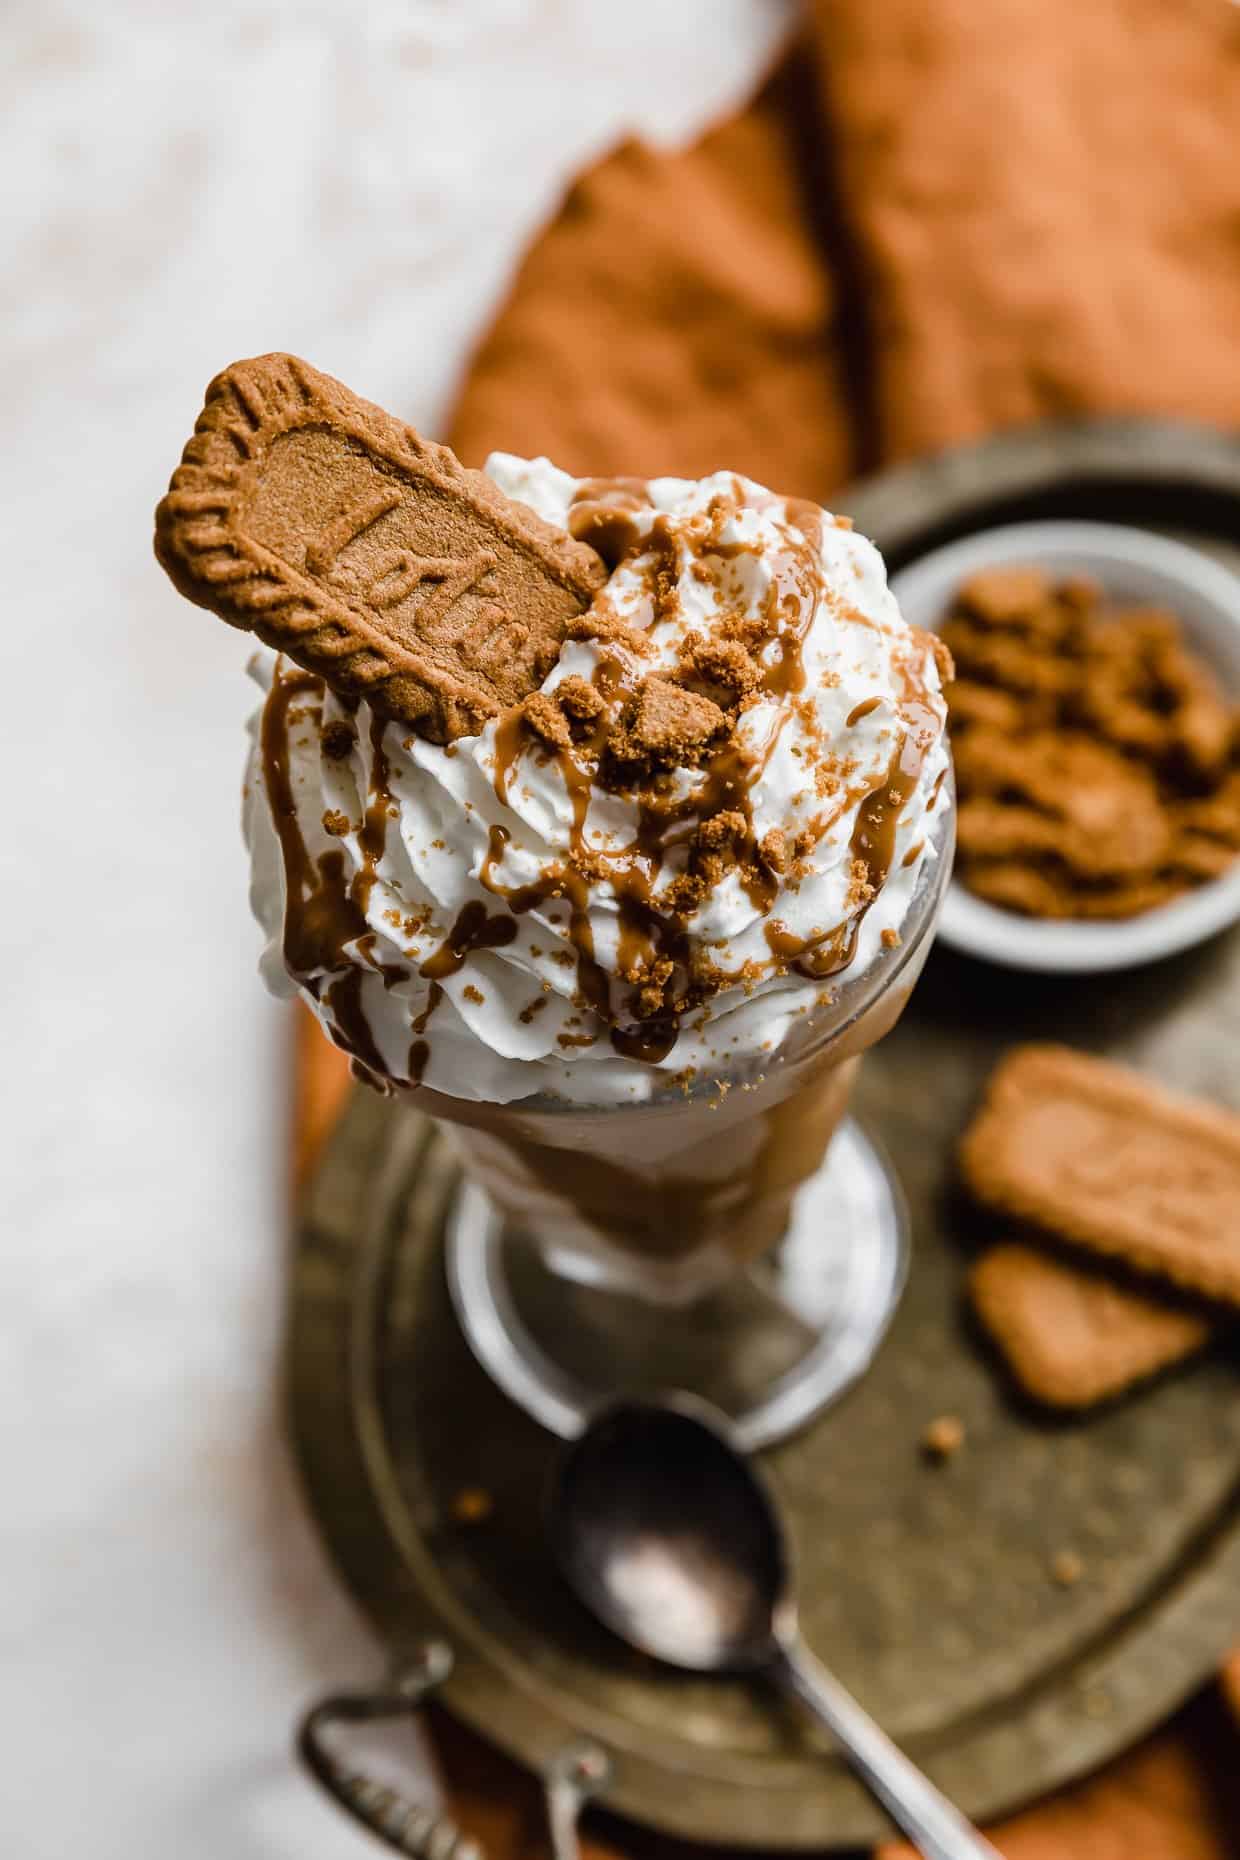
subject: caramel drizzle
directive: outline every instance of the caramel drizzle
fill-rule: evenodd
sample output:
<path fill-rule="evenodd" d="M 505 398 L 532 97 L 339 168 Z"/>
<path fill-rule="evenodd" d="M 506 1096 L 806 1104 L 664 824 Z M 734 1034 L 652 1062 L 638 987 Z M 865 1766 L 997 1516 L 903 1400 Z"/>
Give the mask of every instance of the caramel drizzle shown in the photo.
<path fill-rule="evenodd" d="M 927 803 L 927 813 L 933 812 L 937 804 L 942 787 L 948 771 L 946 765 L 940 772 L 935 782 Z"/>
<path fill-rule="evenodd" d="M 736 813 L 744 823 L 737 851 L 740 880 L 755 911 L 766 917 L 778 896 L 779 878 L 758 852 L 753 820 L 753 791 L 769 763 L 787 715 L 787 700 L 805 690 L 803 647 L 820 598 L 821 512 L 802 500 L 787 505 L 788 546 L 776 559 L 766 606 L 767 638 L 775 650 L 759 658 L 761 692 L 783 703 L 779 721 L 759 748 L 729 742 L 708 761 L 703 780 L 678 804 L 647 793 L 638 798 L 638 833 L 628 846 L 618 849 L 590 848 L 584 832 L 596 774 L 610 726 L 608 713 L 575 749 L 540 749 L 557 766 L 571 805 L 569 855 L 523 887 L 504 887 L 495 874 L 510 838 L 505 827 L 492 827 L 480 881 L 518 915 L 557 897 L 569 905 L 568 937 L 577 955 L 577 995 L 609 1025 L 611 1044 L 622 1055 L 657 1064 L 675 1045 L 683 1014 L 704 992 L 693 987 L 687 914 L 658 909 L 653 899 L 669 850 L 718 815 Z M 678 538 L 666 515 L 660 514 L 643 530 L 636 518 L 651 507 L 648 492 L 641 480 L 593 480 L 580 486 L 569 520 L 571 533 L 599 549 L 613 566 L 631 554 L 642 555 L 655 624 L 675 616 L 680 571 Z M 580 868 L 603 863 L 618 906 L 617 968 L 621 976 L 671 970 L 662 986 L 666 1012 L 638 1014 L 636 996 L 629 1004 L 637 1025 L 620 1025 L 612 1008 L 610 979 L 597 960 L 589 913 L 590 885 Z M 494 787 L 500 803 L 507 803 L 514 768 L 527 744 L 519 710 L 503 718 L 496 729 Z M 608 699 L 625 696 L 628 686 L 624 664 L 609 654 L 597 666 L 593 681 Z M 713 540 L 709 551 L 726 559 L 758 550 L 753 543 Z"/>
<path fill-rule="evenodd" d="M 370 730 L 372 766 L 370 793 L 358 837 L 361 865 L 350 883 L 350 894 L 362 916 L 367 918 L 370 898 L 386 848 L 387 829 L 393 806 L 393 798 L 390 787 L 390 767 L 384 746 L 385 721 L 372 715 Z M 405 978 L 407 973 L 404 965 L 381 962 L 374 953 L 378 938 L 374 931 L 368 930 L 357 941 L 358 953 L 382 979 L 386 990 Z"/>
<path fill-rule="evenodd" d="M 439 982 L 432 981 L 424 1010 L 413 1022 L 411 1030 L 413 1036 L 407 1062 L 407 1069 L 411 1084 L 416 1085 L 421 1083 L 429 1055 L 429 1044 L 423 1036 L 432 1017 L 444 995 L 444 990 Z"/>
<path fill-rule="evenodd" d="M 610 479 L 590 479 L 579 484 L 569 515 L 568 527 L 574 538 L 591 546 L 611 569 L 645 544 L 636 516 L 651 508 L 651 500 L 645 480 L 617 477 Z"/>
<path fill-rule="evenodd" d="M 494 790 L 501 804 L 508 805 L 510 779 L 526 742 L 525 721 L 519 708 L 514 707 L 501 717 L 496 727 L 494 742 L 495 757 Z"/>
<path fill-rule="evenodd" d="M 344 947 L 367 934 L 367 923 L 352 886 L 346 883 L 344 849 L 333 847 L 316 859 L 311 857 L 298 821 L 290 768 L 290 713 L 296 700 L 305 700 L 321 714 L 325 687 L 318 676 L 299 670 L 288 674 L 278 670 L 261 716 L 260 753 L 269 808 L 281 850 L 285 876 L 286 903 L 283 930 L 283 956 L 290 975 L 331 1012 L 330 1037 L 358 1063 L 372 1083 L 383 1086 L 387 1071 L 361 1003 L 363 970 L 343 960 Z"/>
<path fill-rule="evenodd" d="M 919 781 L 927 747 L 915 731 L 905 732 L 883 781 L 862 800 L 850 842 L 850 854 L 855 870 L 860 866 L 866 897 L 852 918 L 832 930 L 806 939 L 799 938 L 780 920 L 768 921 L 764 931 L 773 956 L 806 979 L 821 980 L 845 970 L 854 960 L 862 924 L 886 882 L 892 864 L 901 813 Z M 913 851 L 920 852 L 923 842 Z"/>
<path fill-rule="evenodd" d="M 358 846 L 362 863 L 351 884 L 351 892 L 361 914 L 366 916 L 372 891 L 385 850 L 387 830 L 393 799 L 389 786 L 390 768 L 383 745 L 385 722 L 377 716 L 372 716 L 370 728 L 372 767 L 370 791 L 358 837 Z"/>
<path fill-rule="evenodd" d="M 885 780 L 862 801 L 850 843 L 851 854 L 862 866 L 870 895 L 857 923 L 885 885 L 893 860 L 900 815 L 919 782 L 927 747 L 919 734 L 910 728 L 893 757 Z"/>
<path fill-rule="evenodd" d="M 470 953 L 475 950 L 503 947 L 512 942 L 517 934 L 517 926 L 513 917 L 506 913 L 490 915 L 481 901 L 473 900 L 463 905 L 443 942 L 419 967 L 419 975 L 437 984 L 458 973 L 463 968 Z"/>
<path fill-rule="evenodd" d="M 768 947 L 783 969 L 790 968 L 807 979 L 821 980 L 841 972 L 853 961 L 860 930 L 861 914 L 832 930 L 806 939 L 796 936 L 782 920 L 769 920 L 764 928 Z"/>

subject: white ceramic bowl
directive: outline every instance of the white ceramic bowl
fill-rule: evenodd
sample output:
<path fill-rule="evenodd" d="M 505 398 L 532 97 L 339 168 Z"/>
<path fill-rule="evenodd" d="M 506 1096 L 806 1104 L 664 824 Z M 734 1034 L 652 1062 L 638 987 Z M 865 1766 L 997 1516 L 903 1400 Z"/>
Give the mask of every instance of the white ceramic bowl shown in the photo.
<path fill-rule="evenodd" d="M 1126 526 L 1086 522 L 1050 521 L 1015 524 L 976 533 L 928 554 L 892 578 L 892 587 L 909 622 L 932 631 L 941 624 L 961 583 L 976 571 L 1001 565 L 1039 565 L 1055 578 L 1087 573 L 1119 602 L 1165 605 L 1180 618 L 1187 641 L 1211 665 L 1231 698 L 1240 698 L 1240 579 L 1196 549 Z M 1181 899 L 1128 920 L 1112 923 L 1044 921 L 1006 912 L 974 896 L 958 881 L 953 881 L 943 905 L 938 934 L 952 947 L 1006 966 L 1046 972 L 1089 973 L 1137 965 L 1181 951 L 1240 919 L 1240 862 L 1227 873 L 1192 890 Z"/>

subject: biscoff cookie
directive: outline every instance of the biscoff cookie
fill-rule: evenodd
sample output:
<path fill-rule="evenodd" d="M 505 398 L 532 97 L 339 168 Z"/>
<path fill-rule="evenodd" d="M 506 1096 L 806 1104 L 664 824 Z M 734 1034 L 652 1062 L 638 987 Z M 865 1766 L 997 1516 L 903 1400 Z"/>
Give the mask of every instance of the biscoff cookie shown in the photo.
<path fill-rule="evenodd" d="M 347 696 L 363 697 L 379 712 L 438 742 L 477 732 L 487 720 L 535 691 L 556 661 L 569 623 L 588 607 L 608 572 L 595 551 L 556 529 L 409 427 L 293 356 L 274 354 L 235 364 L 212 381 L 193 435 L 156 514 L 155 553 L 182 594 L 230 623 L 254 633 Z"/>
<path fill-rule="evenodd" d="M 994 1071 L 985 1098 L 960 1147 L 962 1177 L 979 1203 L 995 1215 L 1028 1224 L 1068 1243 L 1219 1303 L 1240 1308 L 1240 1115 L 1166 1092 L 1128 1068 L 1057 1046 L 1030 1045 L 1013 1049 Z"/>
<path fill-rule="evenodd" d="M 1134 1384 L 1186 1358 L 1206 1344 L 1212 1329 L 1205 1317 L 1157 1301 L 1018 1242 L 1004 1242 L 991 1247 L 972 1267 L 968 1286 L 974 1309 L 1020 1386 L 1040 1404 L 1079 1410 L 1118 1396 Z"/>

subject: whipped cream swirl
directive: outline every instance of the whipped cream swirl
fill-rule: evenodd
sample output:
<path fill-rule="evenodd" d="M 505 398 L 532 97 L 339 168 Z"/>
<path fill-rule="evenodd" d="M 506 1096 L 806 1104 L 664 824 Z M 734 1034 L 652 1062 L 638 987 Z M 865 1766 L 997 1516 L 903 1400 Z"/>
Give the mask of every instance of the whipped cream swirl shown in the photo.
<path fill-rule="evenodd" d="M 712 1076 L 770 1053 L 830 995 L 833 976 L 858 973 L 895 940 L 931 846 L 930 821 L 947 765 L 944 700 L 933 645 L 900 617 L 877 550 L 842 521 L 725 472 L 703 480 L 577 481 L 548 463 L 495 454 L 486 469 L 503 490 L 598 548 L 613 570 L 538 693 L 475 736 L 438 746 L 339 698 L 289 661 L 260 653 L 252 668 L 267 692 L 256 716 L 244 807 L 255 911 L 269 939 L 262 970 L 273 989 L 305 993 L 329 1034 L 376 1083 L 427 1086 L 454 1097 L 500 1104 L 546 1092 L 591 1105 L 645 1099 L 671 1074 Z"/>

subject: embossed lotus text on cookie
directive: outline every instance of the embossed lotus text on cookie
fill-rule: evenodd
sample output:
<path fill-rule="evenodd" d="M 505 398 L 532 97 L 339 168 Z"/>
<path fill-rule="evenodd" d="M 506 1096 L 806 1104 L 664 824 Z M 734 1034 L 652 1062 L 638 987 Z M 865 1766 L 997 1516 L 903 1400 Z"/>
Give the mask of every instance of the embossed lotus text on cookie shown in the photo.
<path fill-rule="evenodd" d="M 478 731 L 487 720 L 537 690 L 558 656 L 568 625 L 586 609 L 607 575 L 598 554 L 507 497 L 480 473 L 465 470 L 451 453 L 292 356 L 273 355 L 235 364 L 212 382 L 195 431 L 156 515 L 155 553 L 183 595 L 277 648 L 345 694 L 364 698 L 377 710 L 440 742 Z"/>

